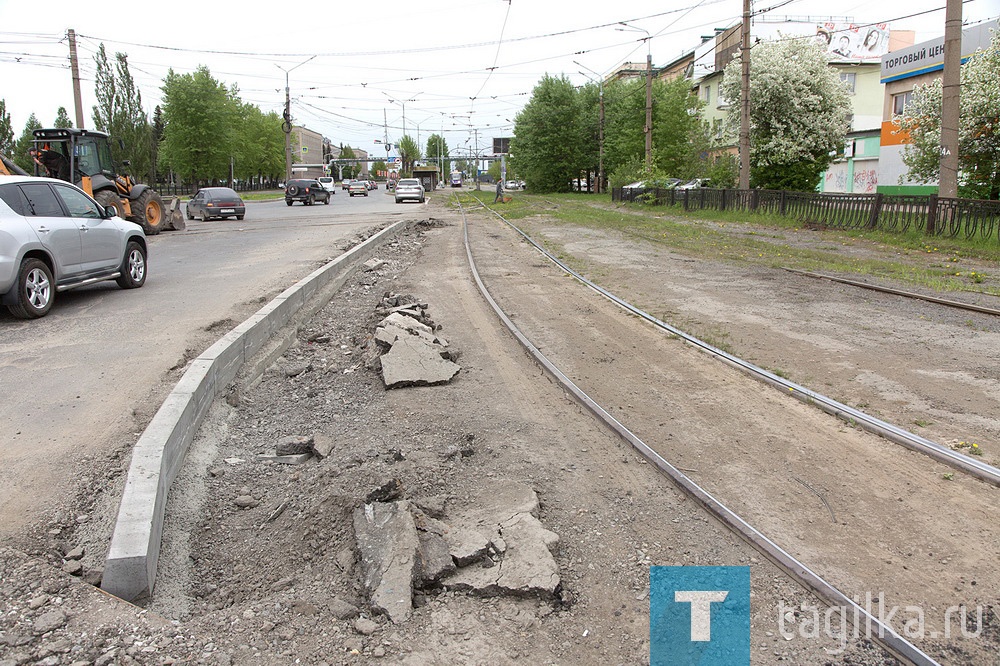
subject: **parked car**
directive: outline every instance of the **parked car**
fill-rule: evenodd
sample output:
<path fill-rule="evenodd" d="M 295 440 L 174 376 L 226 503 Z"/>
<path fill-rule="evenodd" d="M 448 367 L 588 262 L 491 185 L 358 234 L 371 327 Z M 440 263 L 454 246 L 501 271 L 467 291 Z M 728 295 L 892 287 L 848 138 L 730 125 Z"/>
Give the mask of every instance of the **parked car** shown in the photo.
<path fill-rule="evenodd" d="M 419 179 L 401 179 L 396 182 L 395 191 L 395 201 L 397 204 L 407 200 L 415 200 L 421 203 L 425 202 L 425 190 Z"/>
<path fill-rule="evenodd" d="M 332 177 L 328 177 L 324 176 L 317 179 L 322 187 L 328 191 L 332 194 L 335 194 L 336 190 L 336 182 Z"/>
<path fill-rule="evenodd" d="M 332 195 L 316 179 L 293 179 L 288 182 L 285 191 L 285 201 L 288 206 L 292 205 L 294 201 L 300 201 L 307 205 L 313 205 L 317 200 L 322 200 L 324 204 L 329 204 Z"/>
<path fill-rule="evenodd" d="M 147 247 L 145 234 L 140 226 L 115 216 L 113 208 L 104 208 L 80 189 L 61 180 L 24 176 L 0 176 L 0 298 L 14 317 L 32 319 L 44 316 L 51 310 L 57 292 L 112 279 L 123 289 L 142 288 L 147 274 Z"/>
<path fill-rule="evenodd" d="M 665 179 L 656 179 L 636 182 L 623 186 L 623 189 L 652 189 L 656 188 L 663 189 L 672 189 L 685 182 L 678 178 L 667 178 Z"/>
<path fill-rule="evenodd" d="M 356 195 L 368 196 L 369 189 L 367 181 L 357 180 L 351 182 L 348 188 L 349 195 L 353 197 Z"/>
<path fill-rule="evenodd" d="M 234 217 L 238 220 L 243 220 L 245 216 L 245 204 L 241 197 L 233 190 L 227 187 L 210 187 L 201 189 L 186 203 L 186 216 L 188 220 L 199 218 L 205 221 L 214 218 L 224 219 L 230 217 Z"/>
<path fill-rule="evenodd" d="M 675 189 L 681 190 L 694 189 L 704 187 L 710 187 L 710 180 L 706 178 L 696 178 L 686 182 L 675 186 Z"/>

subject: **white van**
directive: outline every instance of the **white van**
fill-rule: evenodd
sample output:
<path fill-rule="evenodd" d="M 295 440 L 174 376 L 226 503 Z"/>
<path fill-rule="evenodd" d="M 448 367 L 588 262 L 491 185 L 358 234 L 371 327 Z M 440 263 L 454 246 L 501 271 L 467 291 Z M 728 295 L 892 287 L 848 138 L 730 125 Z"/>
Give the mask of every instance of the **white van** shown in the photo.
<path fill-rule="evenodd" d="M 331 177 L 319 177 L 317 179 L 325 190 L 326 190 L 332 194 L 335 194 L 336 188 L 336 184 L 335 180 Z"/>

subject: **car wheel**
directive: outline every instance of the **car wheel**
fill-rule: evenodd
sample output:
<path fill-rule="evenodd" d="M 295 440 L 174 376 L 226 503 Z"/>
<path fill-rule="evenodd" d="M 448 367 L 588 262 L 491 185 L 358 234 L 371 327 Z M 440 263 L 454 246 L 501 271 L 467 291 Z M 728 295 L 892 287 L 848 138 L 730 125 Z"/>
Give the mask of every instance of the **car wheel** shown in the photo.
<path fill-rule="evenodd" d="M 331 195 L 328 193 L 325 199 L 324 204 L 324 205 L 328 205 L 329 204 L 331 199 Z"/>
<path fill-rule="evenodd" d="M 293 205 L 293 201 L 289 199 L 286 199 L 286 202 L 287 206 L 291 207 Z"/>
<path fill-rule="evenodd" d="M 244 220 L 245 216 L 246 215 L 237 215 L 236 218 L 238 220 Z"/>
<path fill-rule="evenodd" d="M 397 198 L 396 197 L 395 202 L 397 204 L 399 204 L 403 201 L 401 199 Z"/>
<path fill-rule="evenodd" d="M 54 302 L 55 292 L 52 273 L 48 266 L 39 259 L 28 258 L 21 262 L 14 294 L 14 301 L 7 307 L 13 316 L 23 319 L 32 319 L 39 318 L 48 313 Z"/>
<path fill-rule="evenodd" d="M 147 266 L 145 251 L 137 241 L 128 241 L 120 270 L 121 274 L 116 281 L 119 287 L 123 289 L 132 289 L 141 287 L 145 283 Z"/>
<path fill-rule="evenodd" d="M 299 189 L 297 185 L 290 185 L 287 190 L 288 194 L 294 197 L 298 194 Z"/>
<path fill-rule="evenodd" d="M 186 210 L 186 216 L 188 220 L 194 220 L 195 218 L 189 207 Z"/>
<path fill-rule="evenodd" d="M 305 205 L 310 206 L 314 204 L 315 200 L 315 199 L 314 195 L 309 195 L 306 201 L 305 200 Z"/>

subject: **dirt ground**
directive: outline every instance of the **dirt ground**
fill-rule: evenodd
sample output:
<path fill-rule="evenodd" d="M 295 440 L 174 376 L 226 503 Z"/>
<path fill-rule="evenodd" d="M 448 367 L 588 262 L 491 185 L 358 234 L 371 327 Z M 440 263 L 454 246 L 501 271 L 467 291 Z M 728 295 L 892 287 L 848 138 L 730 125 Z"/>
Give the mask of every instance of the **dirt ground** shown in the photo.
<path fill-rule="evenodd" d="M 438 197 L 412 216 L 422 222 L 377 254 L 384 266 L 359 274 L 298 332 L 296 343 L 258 380 L 244 376 L 213 408 L 171 493 L 156 591 L 140 608 L 111 598 L 85 583 L 98 581 L 128 460 L 127 441 L 108 459 L 84 461 L 78 501 L 0 553 L 0 664 L 354 664 L 639 664 L 648 662 L 649 565 L 750 565 L 753 663 L 894 664 L 865 637 L 827 635 L 807 623 L 825 607 L 677 490 L 568 396 L 519 346 L 486 304 L 471 279 L 462 238 L 462 217 Z M 882 594 L 886 607 L 921 609 L 926 627 L 915 643 L 942 664 L 1000 664 L 997 489 L 858 429 L 762 384 L 628 314 L 566 275 L 481 209 L 470 214 L 469 241 L 484 282 L 521 331 L 576 383 L 640 438 L 820 575 L 861 601 Z M 770 267 L 691 256 L 639 238 L 563 225 L 543 214 L 518 223 L 601 285 L 662 320 L 820 393 L 943 444 L 968 452 L 974 442 L 990 465 L 1000 462 L 1000 327 L 997 318 L 809 278 Z M 495 484 L 518 482 L 538 493 L 540 522 L 560 538 L 553 550 L 562 584 L 554 594 L 479 595 L 443 586 L 415 590 L 413 616 L 398 624 L 368 609 L 351 517 L 372 491 L 395 479 L 405 498 L 448 517 L 487 502 Z M 408 294 L 425 303 L 462 369 L 448 384 L 387 390 L 372 362 L 377 308 L 385 294 Z M 716 229 L 821 252 L 888 258 L 886 249 L 826 232 L 712 226 Z M 329 457 L 294 466 L 258 462 L 283 437 L 299 435 L 333 443 Z M 981 623 L 973 618 L 944 637 L 946 609 L 958 605 L 984 611 Z M 942 261 L 929 252 L 894 257 L 915 264 Z M 1000 299 L 966 293 L 953 296 L 1000 308 Z M 962 267 L 996 278 L 997 268 L 967 264 Z M 896 628 L 916 615 L 900 609 Z"/>

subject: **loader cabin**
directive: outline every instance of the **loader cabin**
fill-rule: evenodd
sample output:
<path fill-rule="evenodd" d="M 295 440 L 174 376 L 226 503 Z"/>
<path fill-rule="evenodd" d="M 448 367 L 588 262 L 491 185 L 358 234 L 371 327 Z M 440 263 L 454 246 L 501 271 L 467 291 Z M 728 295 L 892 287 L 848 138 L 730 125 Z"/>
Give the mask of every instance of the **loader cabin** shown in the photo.
<path fill-rule="evenodd" d="M 112 160 L 109 135 L 104 132 L 73 128 L 35 129 L 33 147 L 40 150 L 47 149 L 60 153 L 69 160 L 69 182 L 78 183 L 85 177 L 91 177 L 102 174 L 108 177 L 113 177 Z M 45 175 L 38 173 L 40 168 L 36 165 L 36 175 Z"/>

